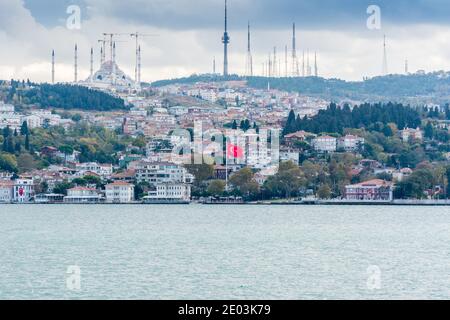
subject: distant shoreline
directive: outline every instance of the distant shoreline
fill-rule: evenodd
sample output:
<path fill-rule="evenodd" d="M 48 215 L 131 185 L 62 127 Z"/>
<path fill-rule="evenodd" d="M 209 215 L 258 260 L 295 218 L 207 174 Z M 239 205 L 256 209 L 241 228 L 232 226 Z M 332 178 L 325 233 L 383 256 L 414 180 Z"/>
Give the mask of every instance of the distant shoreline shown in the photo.
<path fill-rule="evenodd" d="M 450 201 L 410 200 L 412 201 L 405 200 L 400 201 L 388 202 L 370 202 L 328 201 L 306 202 L 259 202 L 237 203 L 199 203 L 195 202 L 182 204 L 183 203 L 151 203 L 147 204 L 143 203 L 97 203 L 93 204 L 85 203 L 0 203 L 0 206 L 5 205 L 19 206 L 30 205 L 38 205 L 42 206 L 46 205 L 51 206 L 98 206 L 162 206 L 166 205 L 171 206 L 193 206 L 197 205 L 202 206 L 365 206 L 369 207 L 376 206 L 410 206 L 423 207 L 450 206 Z"/>

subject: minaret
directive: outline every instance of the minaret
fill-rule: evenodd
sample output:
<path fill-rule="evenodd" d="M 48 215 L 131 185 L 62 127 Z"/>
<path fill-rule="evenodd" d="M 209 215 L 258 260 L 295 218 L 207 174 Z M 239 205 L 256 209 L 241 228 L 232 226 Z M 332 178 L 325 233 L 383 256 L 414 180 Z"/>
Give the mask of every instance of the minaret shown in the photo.
<path fill-rule="evenodd" d="M 318 71 L 317 56 L 317 52 L 315 52 L 314 63 L 314 76 L 317 77 L 318 77 Z"/>
<path fill-rule="evenodd" d="M 253 62 L 251 50 L 251 38 L 250 25 L 250 21 L 248 24 L 248 41 L 247 52 L 246 71 L 246 76 L 252 77 L 253 75 Z"/>
<path fill-rule="evenodd" d="M 387 57 L 386 40 L 386 35 L 384 35 L 383 50 L 383 62 L 382 71 L 382 75 L 388 75 L 388 66 Z"/>
<path fill-rule="evenodd" d="M 268 77 L 271 77 L 272 75 L 272 61 L 271 54 L 269 54 L 268 63 Z"/>
<path fill-rule="evenodd" d="M 409 73 L 409 66 L 407 58 L 405 61 L 405 74 L 408 75 Z"/>
<path fill-rule="evenodd" d="M 293 28 L 292 47 L 292 74 L 294 77 L 299 76 L 298 71 L 298 64 L 296 46 L 296 26 L 294 22 L 293 24 Z"/>
<path fill-rule="evenodd" d="M 93 48 L 91 48 L 90 57 L 90 81 L 92 85 L 93 82 L 94 66 L 94 53 Z"/>
<path fill-rule="evenodd" d="M 223 76 L 226 77 L 229 75 L 228 68 L 228 45 L 230 42 L 230 38 L 228 34 L 228 24 L 227 5 L 227 0 L 225 0 L 225 29 L 222 41 L 224 45 L 224 67 Z"/>
<path fill-rule="evenodd" d="M 138 51 L 138 79 L 137 77 L 138 82 L 137 85 L 139 90 L 141 87 L 141 80 L 142 60 L 141 51 L 141 47 L 139 44 Z"/>
<path fill-rule="evenodd" d="M 74 62 L 74 82 L 77 83 L 78 81 L 78 48 L 76 43 L 75 45 Z"/>
<path fill-rule="evenodd" d="M 273 59 L 273 76 L 276 77 L 277 77 L 278 72 L 277 63 L 277 49 L 278 48 L 274 47 L 273 52 L 274 56 Z"/>
<path fill-rule="evenodd" d="M 104 62 L 104 54 L 103 45 L 100 50 L 100 66 L 102 66 Z"/>
<path fill-rule="evenodd" d="M 116 45 L 114 41 L 112 48 L 113 48 L 112 53 L 112 84 L 115 85 L 116 83 Z"/>
<path fill-rule="evenodd" d="M 213 73 L 215 76 L 216 72 L 216 60 L 214 55 L 213 60 Z"/>
<path fill-rule="evenodd" d="M 52 50 L 52 71 L 51 69 L 52 75 L 52 84 L 56 83 L 55 82 L 55 52 L 56 51 Z"/>

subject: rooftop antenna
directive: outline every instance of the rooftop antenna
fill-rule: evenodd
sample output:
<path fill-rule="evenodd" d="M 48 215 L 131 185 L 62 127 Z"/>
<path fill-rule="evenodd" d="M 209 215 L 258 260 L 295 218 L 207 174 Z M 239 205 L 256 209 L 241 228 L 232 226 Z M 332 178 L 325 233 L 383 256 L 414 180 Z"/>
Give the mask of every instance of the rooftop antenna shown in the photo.
<path fill-rule="evenodd" d="M 52 72 L 51 70 L 52 74 L 52 84 L 56 83 L 55 82 L 55 52 L 56 51 L 52 50 Z"/>
<path fill-rule="evenodd" d="M 386 35 L 384 35 L 383 48 L 383 62 L 382 71 L 382 75 L 388 75 L 388 66 L 387 57 L 386 40 Z"/>
<path fill-rule="evenodd" d="M 75 44 L 74 61 L 74 82 L 77 83 L 78 81 L 78 48 L 77 44 Z"/>
<path fill-rule="evenodd" d="M 253 62 L 251 50 L 251 39 L 250 22 L 248 22 L 248 35 L 247 52 L 246 71 L 246 76 L 252 77 L 253 75 Z"/>
<path fill-rule="evenodd" d="M 225 0 L 225 23 L 224 34 L 222 40 L 222 41 L 224 45 L 224 70 L 223 74 L 225 78 L 226 77 L 229 75 L 228 68 L 228 45 L 230 42 L 230 38 L 228 34 L 228 23 L 227 4 L 227 0 Z"/>

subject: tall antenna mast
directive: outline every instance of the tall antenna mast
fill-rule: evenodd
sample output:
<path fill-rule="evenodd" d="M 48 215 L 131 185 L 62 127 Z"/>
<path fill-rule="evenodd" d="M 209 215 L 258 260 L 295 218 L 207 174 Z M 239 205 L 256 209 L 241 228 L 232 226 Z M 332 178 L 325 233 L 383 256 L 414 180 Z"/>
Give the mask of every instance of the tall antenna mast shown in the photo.
<path fill-rule="evenodd" d="M 292 48 L 292 75 L 295 77 L 299 75 L 298 72 L 298 64 L 296 46 L 296 26 L 294 22 L 293 25 L 293 29 Z"/>
<path fill-rule="evenodd" d="M 52 74 L 52 84 L 56 83 L 55 82 L 55 52 L 56 51 L 52 50 L 52 72 L 51 70 Z"/>
<path fill-rule="evenodd" d="M 303 50 L 302 59 L 302 77 L 305 77 L 306 73 L 305 70 L 306 72 L 305 67 L 305 53 Z"/>
<path fill-rule="evenodd" d="M 318 77 L 318 71 L 317 56 L 317 52 L 315 52 L 315 56 L 314 60 L 315 58 L 314 67 L 314 76 L 317 77 Z"/>
<path fill-rule="evenodd" d="M 285 76 L 287 79 L 288 75 L 288 47 L 286 44 L 285 49 Z"/>
<path fill-rule="evenodd" d="M 77 83 L 78 81 L 78 48 L 76 43 L 75 45 L 74 62 L 74 82 Z"/>
<path fill-rule="evenodd" d="M 223 73 L 224 77 L 227 77 L 229 73 L 228 72 L 228 45 L 230 42 L 230 38 L 228 34 L 228 23 L 227 4 L 227 0 L 225 0 L 225 27 L 224 34 L 222 40 L 222 41 L 224 45 L 224 69 Z"/>
<path fill-rule="evenodd" d="M 278 72 L 277 63 L 277 49 L 275 45 L 273 53 L 274 54 L 273 63 L 273 76 L 276 77 L 277 77 Z"/>
<path fill-rule="evenodd" d="M 388 66 L 387 57 L 386 40 L 386 35 L 384 35 L 383 50 L 383 62 L 382 71 L 382 75 L 387 75 L 388 73 Z"/>
<path fill-rule="evenodd" d="M 251 50 L 251 40 L 250 21 L 248 24 L 248 41 L 247 52 L 246 71 L 246 76 L 248 76 L 252 77 L 253 75 L 253 62 Z"/>

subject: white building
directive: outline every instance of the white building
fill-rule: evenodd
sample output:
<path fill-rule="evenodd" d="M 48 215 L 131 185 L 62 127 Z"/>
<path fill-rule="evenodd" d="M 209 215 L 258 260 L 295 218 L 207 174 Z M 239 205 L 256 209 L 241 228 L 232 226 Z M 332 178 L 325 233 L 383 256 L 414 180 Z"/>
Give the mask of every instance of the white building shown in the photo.
<path fill-rule="evenodd" d="M 96 189 L 92 188 L 79 187 L 75 187 L 75 188 L 70 189 L 66 192 L 68 192 L 68 196 L 64 197 L 64 202 L 67 203 L 99 203 L 103 201 L 105 199 L 99 193 Z"/>
<path fill-rule="evenodd" d="M 156 185 L 156 190 L 150 191 L 147 197 L 143 198 L 145 202 L 190 202 L 191 196 L 191 186 L 186 184 L 178 183 L 165 183 Z"/>
<path fill-rule="evenodd" d="M 14 191 L 14 181 L 8 180 L 0 180 L 0 203 L 10 203 L 13 201 Z"/>
<path fill-rule="evenodd" d="M 116 181 L 112 183 L 105 186 L 106 194 L 106 202 L 111 203 L 129 203 L 134 201 L 134 190 L 135 186 L 129 183 L 121 181 Z"/>
<path fill-rule="evenodd" d="M 2 101 L 0 101 L 0 113 L 14 113 L 15 111 L 14 105 L 8 104 L 6 104 Z"/>
<path fill-rule="evenodd" d="M 406 129 L 399 131 L 400 138 L 404 141 L 402 142 L 409 142 L 411 138 L 412 139 L 420 141 L 424 140 L 423 139 L 423 132 L 419 129 L 421 128 L 414 129 L 406 128 Z"/>
<path fill-rule="evenodd" d="M 335 152 L 337 149 L 337 139 L 333 137 L 329 136 L 322 136 L 312 140 L 312 145 L 315 150 L 319 152 Z"/>
<path fill-rule="evenodd" d="M 26 203 L 30 201 L 34 196 L 34 183 L 33 179 L 21 178 L 14 181 L 14 188 L 13 193 L 14 191 L 14 197 L 13 201 L 17 203 Z"/>
<path fill-rule="evenodd" d="M 156 185 L 166 183 L 193 183 L 193 177 L 187 171 L 184 167 L 168 162 L 147 162 L 143 161 L 136 164 L 135 168 L 136 170 L 136 179 L 138 183 L 146 182 L 152 185 Z"/>
<path fill-rule="evenodd" d="M 42 118 L 36 115 L 30 115 L 29 116 L 25 116 L 22 120 L 27 122 L 28 128 L 31 129 L 38 128 L 42 126 Z"/>
<path fill-rule="evenodd" d="M 95 162 L 89 162 L 85 163 L 80 163 L 76 165 L 76 169 L 82 173 L 88 171 L 88 172 L 92 172 L 104 177 L 106 176 L 110 176 L 113 172 L 113 168 L 111 164 L 99 164 Z"/>
<path fill-rule="evenodd" d="M 357 136 L 351 135 L 346 135 L 338 140 L 338 148 L 343 150 L 347 152 L 351 152 L 358 151 L 364 145 L 365 141 L 365 139 Z"/>

